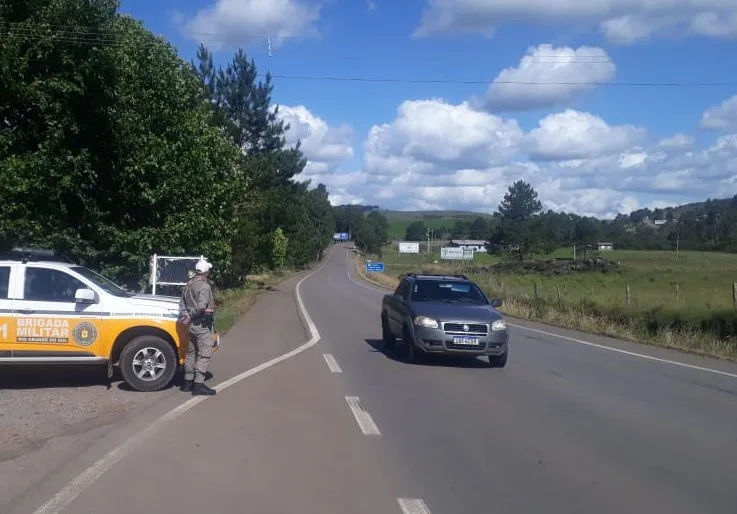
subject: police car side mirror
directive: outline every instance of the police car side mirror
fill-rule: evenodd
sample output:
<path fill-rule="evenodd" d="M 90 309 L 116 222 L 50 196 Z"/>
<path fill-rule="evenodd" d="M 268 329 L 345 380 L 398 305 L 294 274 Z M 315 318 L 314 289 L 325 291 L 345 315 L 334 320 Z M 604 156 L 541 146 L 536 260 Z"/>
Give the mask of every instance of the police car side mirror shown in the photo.
<path fill-rule="evenodd" d="M 503 300 L 499 299 L 492 299 L 490 303 L 493 308 L 498 308 L 502 306 L 503 304 Z"/>
<path fill-rule="evenodd" d="M 96 295 L 94 291 L 90 289 L 86 288 L 81 288 L 76 290 L 75 297 L 75 303 L 91 304 L 96 303 Z"/>

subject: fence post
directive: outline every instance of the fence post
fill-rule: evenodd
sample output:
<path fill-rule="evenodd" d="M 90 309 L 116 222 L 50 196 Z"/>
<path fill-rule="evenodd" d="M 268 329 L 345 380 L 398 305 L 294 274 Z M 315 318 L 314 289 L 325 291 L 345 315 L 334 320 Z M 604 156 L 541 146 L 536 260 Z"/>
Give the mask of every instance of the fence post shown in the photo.
<path fill-rule="evenodd" d="M 733 305 L 736 309 L 737 307 L 737 282 L 736 282 L 732 284 L 732 293 Z"/>
<path fill-rule="evenodd" d="M 558 283 L 556 283 L 556 288 L 557 298 L 559 306 L 561 305 L 562 301 L 561 297 L 561 293 L 560 288 Z"/>
<path fill-rule="evenodd" d="M 626 286 L 626 305 L 629 305 L 630 303 L 630 287 L 628 283 Z"/>
<path fill-rule="evenodd" d="M 533 282 L 534 290 L 534 298 L 537 300 L 539 297 L 538 285 L 537 282 Z"/>

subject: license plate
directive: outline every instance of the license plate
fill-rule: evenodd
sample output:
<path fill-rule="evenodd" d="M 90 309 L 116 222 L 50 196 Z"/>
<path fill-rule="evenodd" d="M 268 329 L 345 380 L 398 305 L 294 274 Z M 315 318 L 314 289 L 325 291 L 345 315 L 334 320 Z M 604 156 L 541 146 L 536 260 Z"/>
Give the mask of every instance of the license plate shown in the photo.
<path fill-rule="evenodd" d="M 457 345 L 462 345 L 477 346 L 480 344 L 479 339 L 475 337 L 463 336 L 455 336 L 453 339 L 453 343 Z"/>

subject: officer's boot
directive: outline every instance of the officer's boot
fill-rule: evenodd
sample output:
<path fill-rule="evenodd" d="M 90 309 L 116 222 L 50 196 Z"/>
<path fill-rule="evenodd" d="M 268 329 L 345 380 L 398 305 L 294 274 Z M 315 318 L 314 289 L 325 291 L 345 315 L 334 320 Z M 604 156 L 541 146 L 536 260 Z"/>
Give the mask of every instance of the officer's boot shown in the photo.
<path fill-rule="evenodd" d="M 207 386 L 203 383 L 198 383 L 193 385 L 192 394 L 194 396 L 201 396 L 199 395 L 207 396 L 211 396 L 216 395 L 217 391 Z"/>
<path fill-rule="evenodd" d="M 191 392 L 193 389 L 193 380 L 185 380 L 182 385 L 180 389 L 183 392 Z"/>

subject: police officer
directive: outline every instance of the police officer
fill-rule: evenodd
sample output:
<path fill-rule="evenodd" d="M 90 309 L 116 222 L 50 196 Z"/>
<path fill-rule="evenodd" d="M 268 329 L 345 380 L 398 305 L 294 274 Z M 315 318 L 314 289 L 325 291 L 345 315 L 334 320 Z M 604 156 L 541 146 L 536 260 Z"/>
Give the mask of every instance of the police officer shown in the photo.
<path fill-rule="evenodd" d="M 180 311 L 188 325 L 189 343 L 185 361 L 184 383 L 180 389 L 184 392 L 190 392 L 194 395 L 213 396 L 217 391 L 204 385 L 206 371 L 214 350 L 214 310 L 215 304 L 212 289 L 208 279 L 212 264 L 204 260 L 199 260 L 194 268 L 196 272 L 184 288 L 180 302 Z"/>

